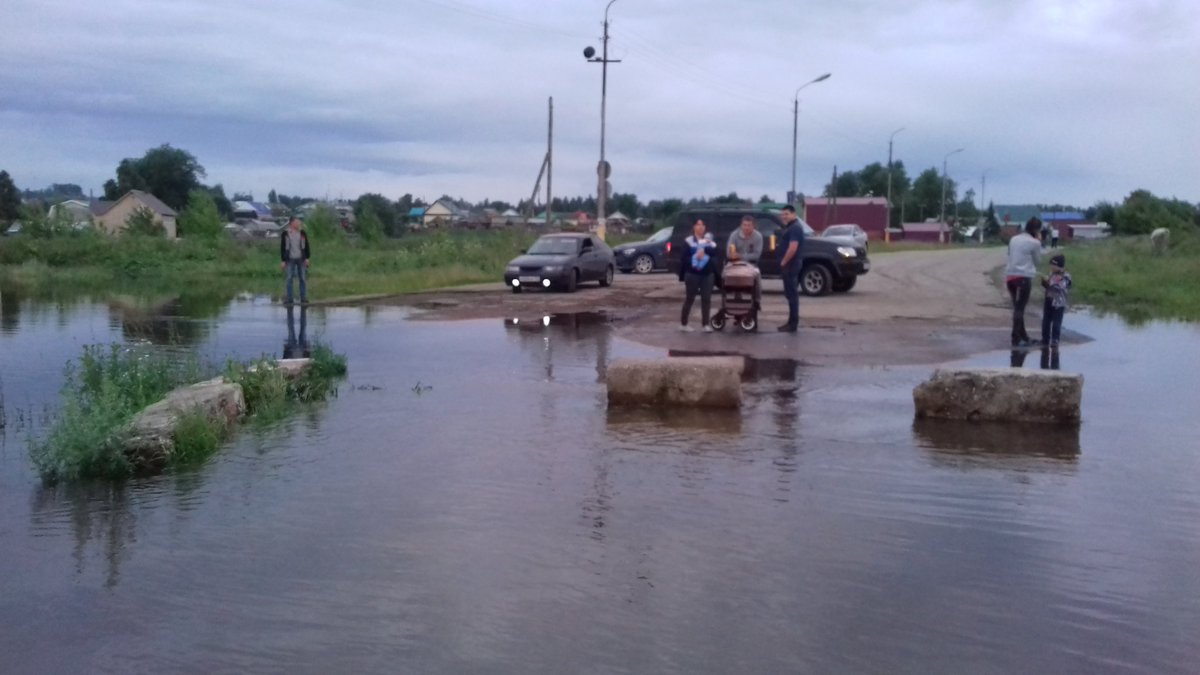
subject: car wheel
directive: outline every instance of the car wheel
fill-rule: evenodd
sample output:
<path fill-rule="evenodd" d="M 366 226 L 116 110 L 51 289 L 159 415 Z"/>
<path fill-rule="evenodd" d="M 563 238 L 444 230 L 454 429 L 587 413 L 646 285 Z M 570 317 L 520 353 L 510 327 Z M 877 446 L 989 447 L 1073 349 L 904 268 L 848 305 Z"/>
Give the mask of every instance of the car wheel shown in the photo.
<path fill-rule="evenodd" d="M 833 283 L 833 292 L 847 292 L 854 288 L 857 280 L 857 276 L 845 277 Z"/>
<path fill-rule="evenodd" d="M 579 280 L 579 269 L 574 269 L 569 276 L 564 289 L 566 293 L 575 293 Z"/>
<path fill-rule="evenodd" d="M 634 263 L 634 270 L 639 274 L 648 274 L 654 270 L 654 261 L 652 256 L 648 254 L 641 254 L 636 259 Z"/>
<path fill-rule="evenodd" d="M 600 280 L 600 287 L 608 287 L 612 284 L 614 276 L 614 269 L 611 265 L 606 268 L 605 276 Z"/>
<path fill-rule="evenodd" d="M 830 272 L 821 263 L 813 263 L 803 268 L 801 275 L 801 287 L 805 295 L 814 296 L 820 296 L 828 294 L 831 290 L 832 284 L 832 278 Z"/>

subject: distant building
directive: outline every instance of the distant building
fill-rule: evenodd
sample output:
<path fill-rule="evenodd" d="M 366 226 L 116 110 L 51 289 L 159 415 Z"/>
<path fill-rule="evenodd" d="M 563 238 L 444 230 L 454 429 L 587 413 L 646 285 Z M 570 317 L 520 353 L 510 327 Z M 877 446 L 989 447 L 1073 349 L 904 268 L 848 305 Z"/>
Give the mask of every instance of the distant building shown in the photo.
<path fill-rule="evenodd" d="M 889 209 L 887 199 L 883 197 L 840 197 L 835 199 L 810 197 L 805 199 L 803 219 L 815 230 L 819 232 L 832 225 L 841 224 L 857 224 L 866 232 L 869 238 L 882 240 L 888 224 Z"/>
<path fill-rule="evenodd" d="M 950 241 L 953 229 L 943 222 L 928 222 L 906 223 L 902 224 L 903 238 L 906 241 L 920 242 L 943 243 Z"/>
<path fill-rule="evenodd" d="M 91 211 L 97 230 L 113 235 L 118 234 L 125 229 L 127 220 L 140 208 L 149 209 L 154 215 L 156 220 L 162 224 L 167 237 L 173 239 L 177 237 L 176 212 L 152 194 L 138 190 L 131 190 L 114 202 L 97 202 L 92 205 Z"/>
<path fill-rule="evenodd" d="M 458 224 L 466 218 L 466 214 L 452 201 L 448 199 L 440 199 L 425 208 L 422 218 L 422 226 L 426 228 L 450 226 Z"/>
<path fill-rule="evenodd" d="M 75 229 L 82 229 L 91 225 L 93 216 L 93 209 L 102 202 L 96 201 L 88 201 L 76 199 L 69 199 L 50 206 L 48 213 L 48 218 L 54 220 L 61 217 L 65 213 L 67 218 Z"/>
<path fill-rule="evenodd" d="M 1042 212 L 1039 216 L 1045 228 L 1053 228 L 1058 230 L 1060 240 L 1071 240 L 1074 235 L 1074 226 L 1090 224 L 1084 213 L 1072 211 L 1053 211 L 1051 212 Z"/>

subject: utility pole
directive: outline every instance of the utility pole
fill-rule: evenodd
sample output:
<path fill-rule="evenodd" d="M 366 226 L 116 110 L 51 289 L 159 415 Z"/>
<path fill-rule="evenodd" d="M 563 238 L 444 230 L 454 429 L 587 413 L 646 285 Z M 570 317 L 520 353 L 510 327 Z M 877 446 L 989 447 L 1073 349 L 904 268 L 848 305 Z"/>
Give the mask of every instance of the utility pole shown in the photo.
<path fill-rule="evenodd" d="M 551 221 L 552 207 L 552 149 L 553 127 L 553 98 L 549 96 L 548 105 L 548 142 L 546 156 L 547 182 L 546 191 L 546 201 L 547 225 Z"/>
<path fill-rule="evenodd" d="M 885 241 L 890 241 L 890 233 L 887 231 L 891 228 L 892 204 L 892 178 L 893 164 L 892 160 L 893 154 L 893 141 L 895 136 L 906 128 L 899 128 L 892 133 L 889 139 L 887 185 L 888 215 L 884 233 Z"/>
<path fill-rule="evenodd" d="M 948 157 L 959 152 L 963 152 L 966 148 L 959 148 L 948 153 L 944 156 L 943 165 L 942 191 L 940 208 L 939 225 L 939 243 L 944 243 L 945 211 L 945 204 L 947 185 L 947 167 Z"/>
<path fill-rule="evenodd" d="M 597 234 L 603 241 L 606 233 L 606 205 L 609 188 L 608 178 L 611 174 L 611 169 L 605 159 L 606 92 L 607 86 L 607 63 L 619 63 L 621 60 L 609 60 L 607 53 L 609 38 L 609 24 L 608 13 L 611 6 L 616 0 L 610 0 L 606 6 L 603 26 L 602 47 L 602 54 L 600 58 L 595 58 L 595 50 L 590 46 L 584 49 L 584 57 L 590 62 L 601 63 L 602 67 L 601 126 L 600 135 L 600 160 L 597 167 Z"/>

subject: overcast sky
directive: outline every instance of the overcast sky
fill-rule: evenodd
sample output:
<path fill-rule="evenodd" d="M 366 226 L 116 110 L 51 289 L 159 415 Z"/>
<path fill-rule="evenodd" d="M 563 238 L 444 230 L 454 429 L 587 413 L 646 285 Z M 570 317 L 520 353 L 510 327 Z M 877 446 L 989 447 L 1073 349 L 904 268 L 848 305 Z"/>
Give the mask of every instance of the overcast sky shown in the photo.
<path fill-rule="evenodd" d="M 607 145 L 614 190 L 649 198 L 737 193 L 783 199 L 791 181 L 793 97 L 796 87 L 828 71 L 833 76 L 800 92 L 798 190 L 815 194 L 833 172 L 887 159 L 888 138 L 895 129 L 895 154 L 913 175 L 950 157 L 949 175 L 978 193 L 986 170 L 986 199 L 1000 203 L 1061 202 L 1087 206 L 1100 199 L 1118 200 L 1136 188 L 1200 202 L 1200 3 L 1193 0 L 962 0 L 957 2 L 869 0 L 618 0 L 612 7 L 609 75 Z M 75 1 L 5 0 L 0 5 L 0 161 L 22 189 L 69 181 L 99 191 L 120 160 L 166 142 L 191 151 L 207 169 L 207 181 L 237 191 L 354 197 L 363 192 L 516 200 L 529 195 L 545 150 L 547 97 L 554 96 L 555 195 L 591 193 L 599 151 L 600 65 L 585 62 L 581 49 L 599 45 L 606 0 L 301 0 L 247 3 L 243 0 Z"/>

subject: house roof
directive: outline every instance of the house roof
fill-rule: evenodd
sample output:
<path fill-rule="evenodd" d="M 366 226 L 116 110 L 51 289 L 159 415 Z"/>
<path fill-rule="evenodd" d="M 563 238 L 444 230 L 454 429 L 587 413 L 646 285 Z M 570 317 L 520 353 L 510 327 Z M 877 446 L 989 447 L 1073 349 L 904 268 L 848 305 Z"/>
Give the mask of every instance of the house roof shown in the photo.
<path fill-rule="evenodd" d="M 101 216 L 108 212 L 114 206 L 116 202 L 103 200 L 98 200 L 90 203 L 90 211 L 93 216 Z"/>
<path fill-rule="evenodd" d="M 624 220 L 628 221 L 630 219 L 618 210 L 607 216 L 607 220 Z"/>
<path fill-rule="evenodd" d="M 131 195 L 144 205 L 159 215 L 166 216 L 175 216 L 176 212 L 152 194 L 138 190 L 132 190 L 121 198 L 118 202 Z"/>
<path fill-rule="evenodd" d="M 1040 219 L 1045 222 L 1054 221 L 1086 221 L 1086 217 L 1083 213 L 1075 211 L 1059 211 L 1057 212 L 1041 212 Z"/>
<path fill-rule="evenodd" d="M 242 211 L 253 211 L 259 216 L 265 216 L 268 218 L 273 217 L 273 213 L 268 205 L 260 202 L 244 201 L 238 201 L 233 204 L 235 212 Z"/>
<path fill-rule="evenodd" d="M 425 213 L 425 207 L 412 207 L 408 213 L 409 217 L 422 217 Z"/>
<path fill-rule="evenodd" d="M 840 206 L 859 205 L 876 205 L 887 206 L 887 199 L 884 197 L 837 197 L 836 204 Z M 805 199 L 805 206 L 821 206 L 828 205 L 835 200 L 828 198 L 823 198 L 811 197 Z"/>

